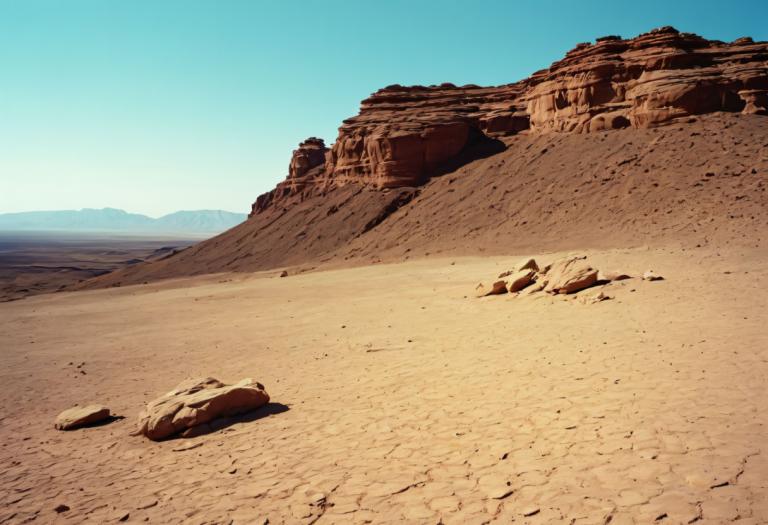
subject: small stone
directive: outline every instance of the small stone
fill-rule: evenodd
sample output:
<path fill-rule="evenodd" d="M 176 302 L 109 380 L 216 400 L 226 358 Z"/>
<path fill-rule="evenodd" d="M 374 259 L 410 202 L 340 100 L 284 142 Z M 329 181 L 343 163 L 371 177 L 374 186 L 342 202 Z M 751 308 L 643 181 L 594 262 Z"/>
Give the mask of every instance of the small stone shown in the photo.
<path fill-rule="evenodd" d="M 664 277 L 658 274 L 651 270 L 647 270 L 643 275 L 643 279 L 647 281 L 657 281 L 664 280 Z"/>
<path fill-rule="evenodd" d="M 59 504 L 54 508 L 55 512 L 60 513 L 66 512 L 70 510 L 70 508 L 68 505 L 64 504 Z"/>
<path fill-rule="evenodd" d="M 139 504 L 137 507 L 138 510 L 145 510 L 153 507 L 157 505 L 159 500 L 155 499 L 147 499 Z"/>
<path fill-rule="evenodd" d="M 288 277 L 289 274 L 288 274 L 287 270 L 283 270 L 280 274 L 280 276 L 281 278 Z"/>
<path fill-rule="evenodd" d="M 592 304 L 612 299 L 612 296 L 607 295 L 603 291 L 594 292 L 582 295 L 580 293 L 580 301 L 584 304 Z"/>

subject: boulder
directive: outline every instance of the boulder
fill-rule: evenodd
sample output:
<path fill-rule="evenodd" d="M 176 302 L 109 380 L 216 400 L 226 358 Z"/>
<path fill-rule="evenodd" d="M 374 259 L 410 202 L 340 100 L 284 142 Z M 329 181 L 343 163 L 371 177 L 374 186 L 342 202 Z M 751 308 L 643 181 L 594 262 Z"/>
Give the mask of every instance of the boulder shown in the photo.
<path fill-rule="evenodd" d="M 188 431 L 195 433 L 195 427 L 206 424 L 217 418 L 241 414 L 260 407 L 269 402 L 269 396 L 261 384 L 250 379 L 244 379 L 236 384 L 228 385 L 210 377 L 202 379 L 188 380 L 181 383 L 173 390 L 149 403 L 139 417 L 138 429 L 133 435 L 144 435 L 152 440 L 161 440 Z"/>
<path fill-rule="evenodd" d="M 597 282 L 598 271 L 585 262 L 583 257 L 573 256 L 561 259 L 553 263 L 547 274 L 547 284 L 544 289 L 546 292 L 558 294 L 568 294 L 576 292 L 589 287 Z"/>
<path fill-rule="evenodd" d="M 84 407 L 73 407 L 62 412 L 57 416 L 54 427 L 59 430 L 71 430 L 105 421 L 111 418 L 110 409 L 101 405 L 89 405 Z"/>
<path fill-rule="evenodd" d="M 537 273 L 532 269 L 523 269 L 510 276 L 507 280 L 507 286 L 509 293 L 515 293 L 522 290 L 534 282 L 534 278 Z"/>
<path fill-rule="evenodd" d="M 664 280 L 664 277 L 658 274 L 651 270 L 647 270 L 643 275 L 643 279 L 647 281 L 655 281 Z"/>
<path fill-rule="evenodd" d="M 286 178 L 273 190 L 260 196 L 252 207 L 252 215 L 302 201 L 304 195 L 352 184 L 377 189 L 420 186 L 433 177 L 503 145 L 498 138 L 524 131 L 534 135 L 555 132 L 595 133 L 626 128 L 653 128 L 703 114 L 722 112 L 768 115 L 768 43 L 743 38 L 727 43 L 664 27 L 627 39 L 611 35 L 590 43 L 579 44 L 559 60 L 519 82 L 487 87 L 473 85 L 385 86 L 361 102 L 359 114 L 344 120 L 330 150 L 320 138 L 310 137 L 294 151 Z"/>

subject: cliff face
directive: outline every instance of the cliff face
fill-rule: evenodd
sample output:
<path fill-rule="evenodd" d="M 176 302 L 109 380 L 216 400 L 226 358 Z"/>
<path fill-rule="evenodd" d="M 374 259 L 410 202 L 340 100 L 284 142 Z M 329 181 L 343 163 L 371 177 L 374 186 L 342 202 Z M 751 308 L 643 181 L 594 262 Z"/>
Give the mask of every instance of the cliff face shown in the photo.
<path fill-rule="evenodd" d="M 655 127 L 679 118 L 720 111 L 765 114 L 768 100 L 768 45 L 744 38 L 729 44 L 707 40 L 691 33 L 680 33 L 672 27 L 664 27 L 628 40 L 613 36 L 601 38 L 594 44 L 581 44 L 545 71 L 535 74 L 530 80 L 531 87 L 526 96 L 532 132 L 565 131 L 588 132 L 626 127 L 643 128 Z"/>
<path fill-rule="evenodd" d="M 380 189 L 421 186 L 433 175 L 450 170 L 504 147 L 499 138 L 517 133 L 592 132 L 623 128 L 652 128 L 706 113 L 721 112 L 768 115 L 768 43 L 742 38 L 730 43 L 710 40 L 666 26 L 627 40 L 612 35 L 579 45 L 551 67 L 517 83 L 495 87 L 442 85 L 405 87 L 394 85 L 380 90 L 362 102 L 360 114 L 342 122 L 337 140 L 328 151 L 321 139 L 309 138 L 294 152 L 287 179 L 254 203 L 252 216 L 270 207 L 287 207 L 310 196 L 352 184 Z"/>

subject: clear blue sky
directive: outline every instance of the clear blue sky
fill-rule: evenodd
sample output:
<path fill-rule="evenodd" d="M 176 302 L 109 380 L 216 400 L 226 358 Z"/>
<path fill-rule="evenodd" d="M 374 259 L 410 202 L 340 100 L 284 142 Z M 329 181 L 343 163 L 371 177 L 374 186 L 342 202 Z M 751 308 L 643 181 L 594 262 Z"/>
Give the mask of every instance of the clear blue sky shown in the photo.
<path fill-rule="evenodd" d="M 386 1 L 132 0 L 0 0 L 0 212 L 110 206 L 155 215 L 182 209 L 211 208 L 245 212 L 254 198 L 285 177 L 291 151 L 300 140 L 316 134 L 333 143 L 341 120 L 357 113 L 360 100 L 387 84 L 430 84 L 442 82 L 492 84 L 514 82 L 558 59 L 575 44 L 611 33 L 629 37 L 664 24 L 726 41 L 745 35 L 768 41 L 768 1 L 472 1 Z"/>

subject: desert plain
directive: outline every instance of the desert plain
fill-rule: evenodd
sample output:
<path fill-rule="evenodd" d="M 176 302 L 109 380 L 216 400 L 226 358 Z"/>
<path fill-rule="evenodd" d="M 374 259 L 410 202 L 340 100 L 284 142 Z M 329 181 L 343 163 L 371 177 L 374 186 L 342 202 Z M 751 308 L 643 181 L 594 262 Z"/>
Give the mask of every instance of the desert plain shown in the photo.
<path fill-rule="evenodd" d="M 0 523 L 542 523 L 768 523 L 768 398 L 768 339 L 766 335 L 768 268 L 765 248 L 691 250 L 670 245 L 584 252 L 595 267 L 620 269 L 635 277 L 602 287 L 613 299 L 585 305 L 578 294 L 474 297 L 477 282 L 504 270 L 526 255 L 548 262 L 564 253 L 530 253 L 513 256 L 436 258 L 298 273 L 280 279 L 279 272 L 225 273 L 116 288 L 43 295 L 0 305 L 1 395 L 4 401 L 0 424 Z M 271 403 L 205 435 L 155 442 L 131 434 L 143 404 L 187 378 L 209 376 L 232 382 L 249 376 L 265 384 Z M 107 404 L 119 419 L 108 424 L 69 432 L 55 431 L 52 422 L 61 409 L 92 402 Z M 637 278 L 651 268 L 666 279 L 650 282 Z"/>
<path fill-rule="evenodd" d="M 768 298 L 768 216 L 768 43 L 743 36 L 725 42 L 663 26 L 630 38 L 609 34 L 574 46 L 561 59 L 515 83 L 484 87 L 473 84 L 386 85 L 362 101 L 358 115 L 342 120 L 333 143 L 312 135 L 299 143 L 291 155 L 286 178 L 254 201 L 247 220 L 216 236 L 179 250 L 137 244 L 141 258 L 92 247 L 102 267 L 66 250 L 53 258 L 78 260 L 82 274 L 63 275 L 47 251 L 24 256 L 48 258 L 44 271 L 26 281 L 13 272 L 37 272 L 36 265 L 12 262 L 7 298 L 22 300 L 0 303 L 0 524 L 37 523 L 334 524 L 338 523 L 499 524 L 768 524 Z M 196 419 L 214 404 L 204 391 L 192 407 L 159 398 L 172 415 L 158 423 L 189 423 L 180 435 L 136 433 L 146 405 L 189 379 L 209 377 L 250 388 L 260 408 L 213 421 Z M 104 404 L 114 417 L 100 424 L 68 431 L 53 428 L 62 410 Z"/>

